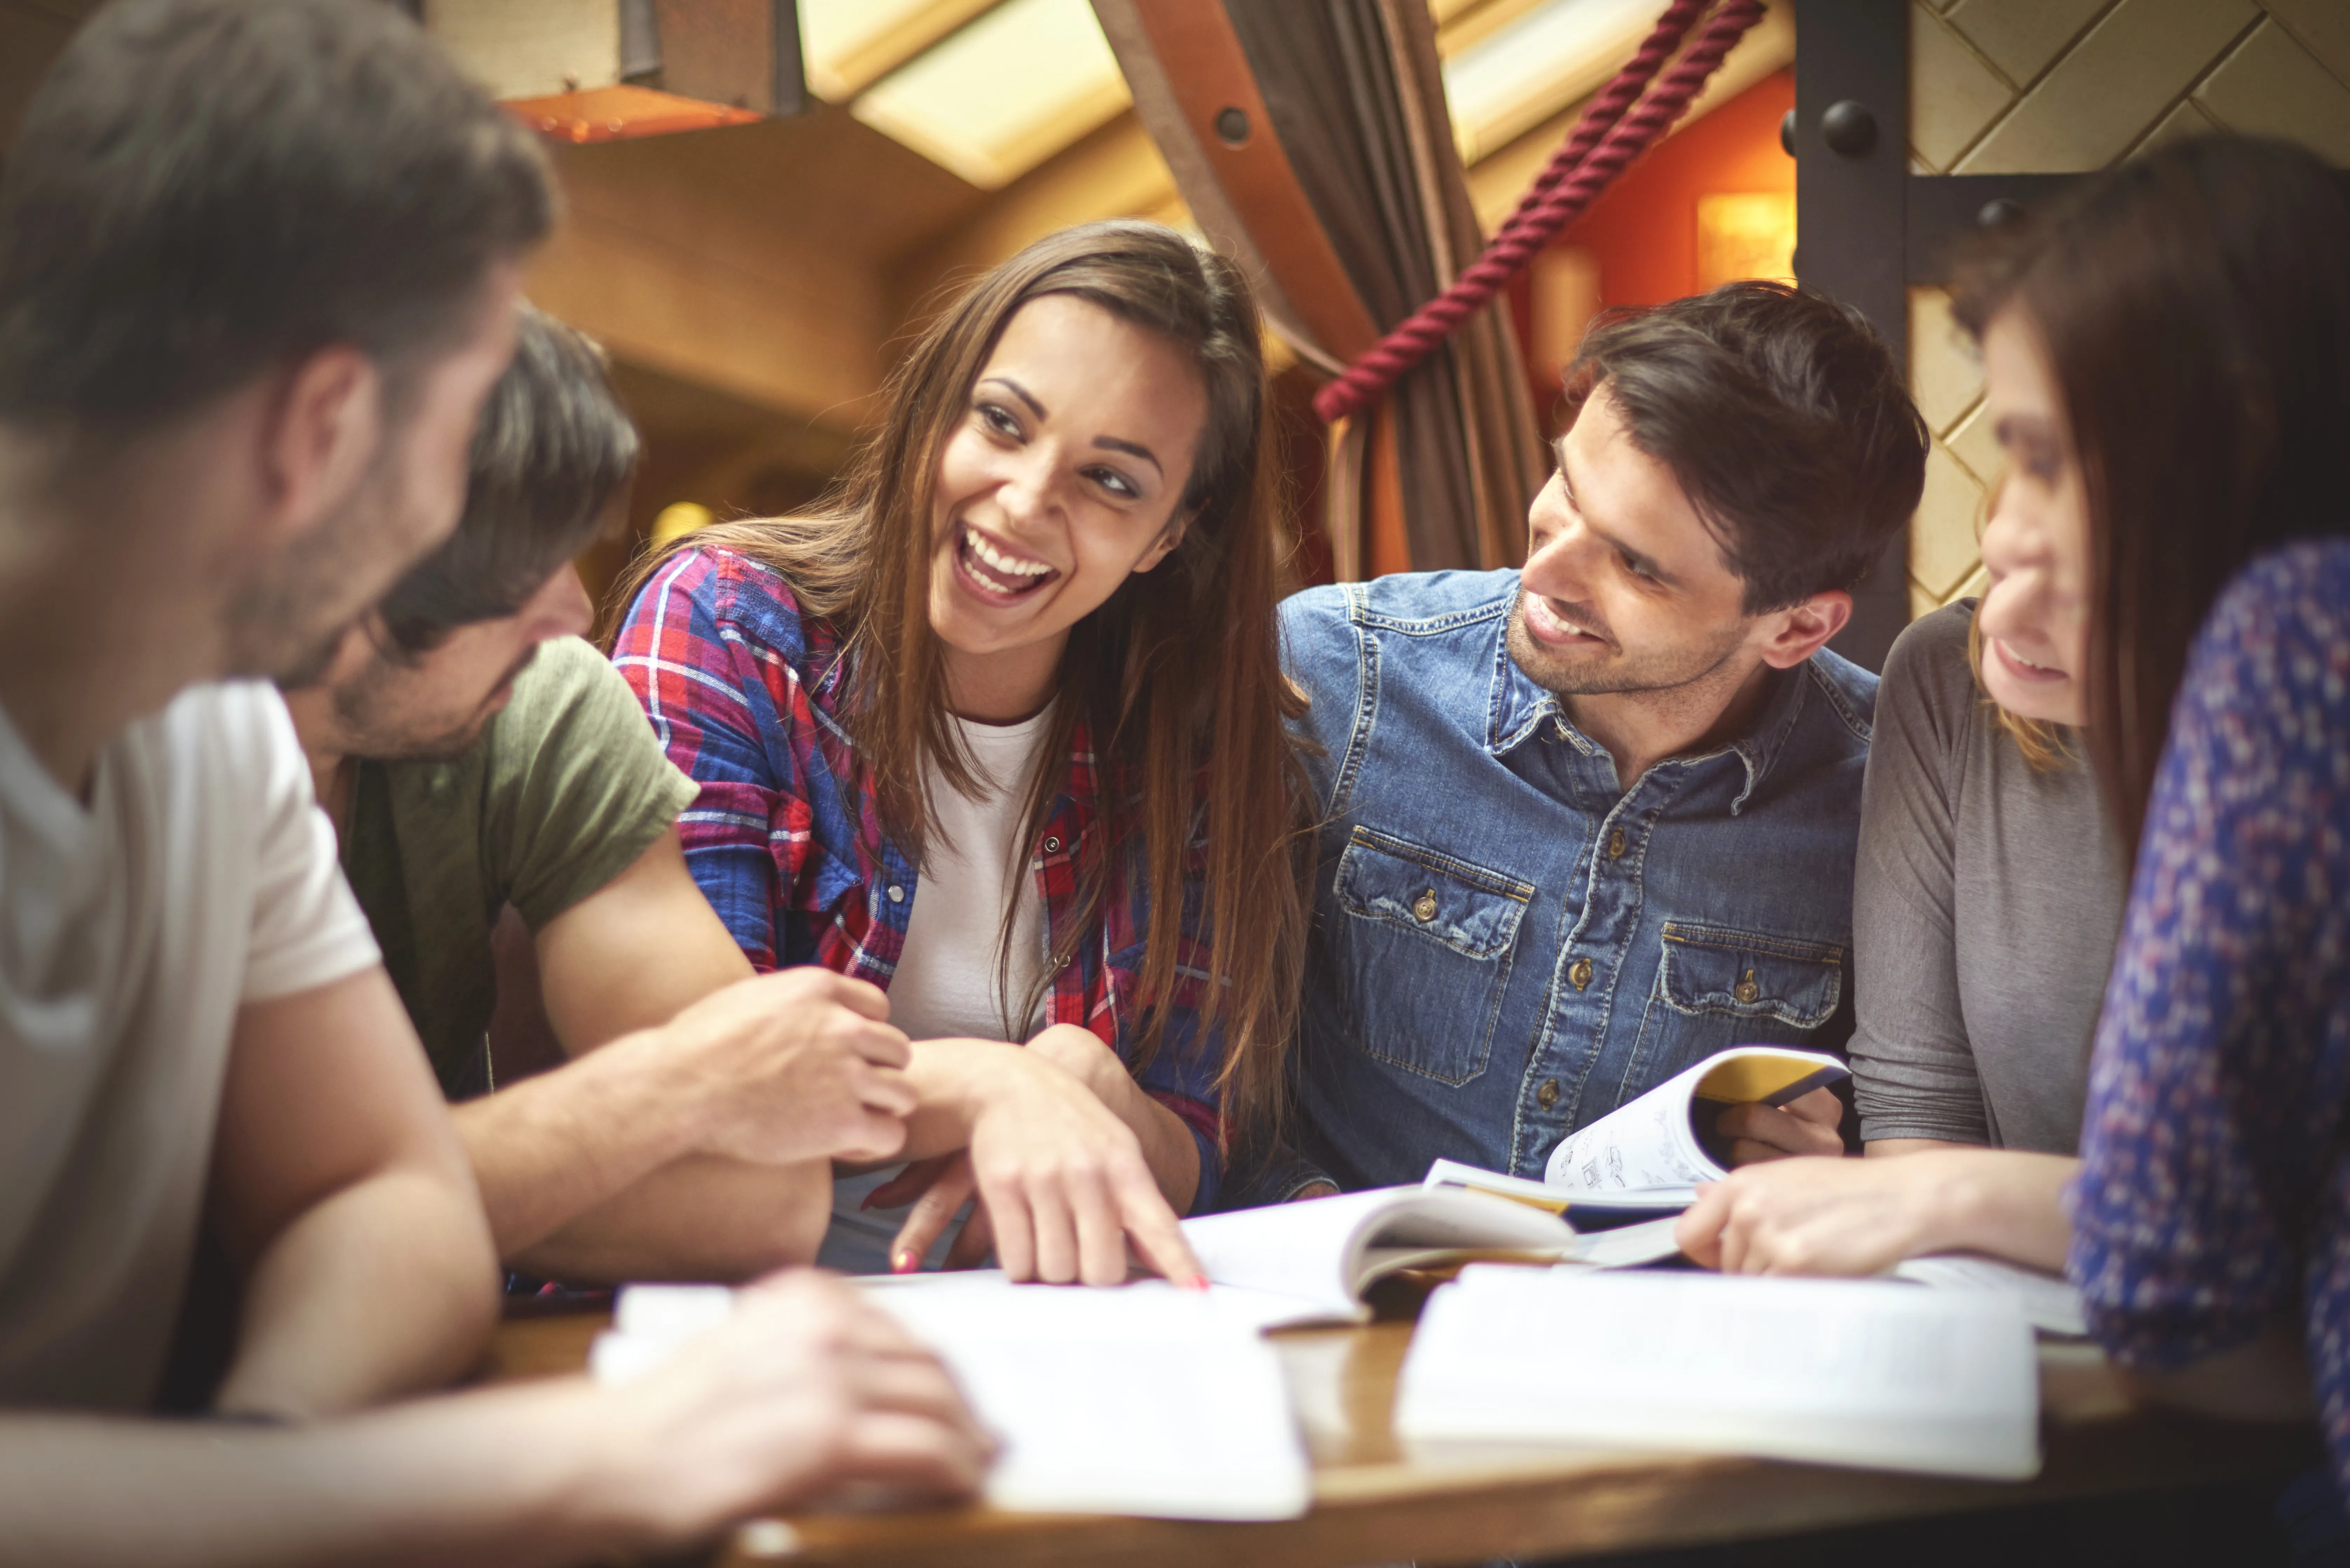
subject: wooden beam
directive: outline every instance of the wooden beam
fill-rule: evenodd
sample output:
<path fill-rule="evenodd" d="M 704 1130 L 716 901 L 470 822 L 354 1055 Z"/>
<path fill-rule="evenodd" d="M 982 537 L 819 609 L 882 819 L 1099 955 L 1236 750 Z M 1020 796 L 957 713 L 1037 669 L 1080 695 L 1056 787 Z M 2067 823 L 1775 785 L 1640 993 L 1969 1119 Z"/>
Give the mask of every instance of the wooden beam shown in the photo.
<path fill-rule="evenodd" d="M 552 150 L 569 217 L 534 270 L 532 296 L 633 362 L 799 419 L 846 431 L 863 424 L 878 385 L 884 341 L 899 326 L 885 292 L 883 264 L 918 235 L 953 226 L 983 200 L 963 184 L 828 105 L 806 116 L 737 128 Z"/>
<path fill-rule="evenodd" d="M 1190 222 L 1167 164 L 1130 109 L 1011 185 L 962 224 L 907 252 L 894 261 L 892 296 L 908 314 L 940 284 L 973 275 L 1007 259 L 1037 238 L 1072 224 L 1111 217 L 1143 217 L 1180 224 Z"/>
<path fill-rule="evenodd" d="M 655 369 L 717 388 L 765 407 L 837 429 L 854 428 L 865 421 L 879 380 L 880 291 L 864 268 L 841 263 L 790 289 L 699 247 L 669 243 L 589 213 L 576 213 L 530 270 L 527 293 L 541 306 L 604 342 L 615 353 Z"/>

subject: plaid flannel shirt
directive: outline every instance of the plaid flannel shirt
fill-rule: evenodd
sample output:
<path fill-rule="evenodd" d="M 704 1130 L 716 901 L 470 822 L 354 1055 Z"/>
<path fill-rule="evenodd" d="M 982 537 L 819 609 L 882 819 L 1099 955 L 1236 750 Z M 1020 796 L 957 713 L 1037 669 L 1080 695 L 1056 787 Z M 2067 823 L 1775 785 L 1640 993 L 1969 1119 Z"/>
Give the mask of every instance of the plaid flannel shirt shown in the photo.
<path fill-rule="evenodd" d="M 837 632 L 824 619 L 804 616 L 782 576 L 731 551 L 691 549 L 666 562 L 629 607 L 612 657 L 637 693 L 671 759 L 702 785 L 679 824 L 689 867 L 731 932 L 759 971 L 814 962 L 887 989 L 901 952 L 919 882 L 917 867 L 883 832 L 865 774 L 836 711 L 847 686 Z M 1149 891 L 1127 856 L 1117 857 L 1097 929 L 1065 947 L 1075 911 L 1079 846 L 1098 828 L 1101 781 L 1087 725 L 1077 724 L 1067 774 L 1030 862 L 1045 906 L 1046 951 L 1075 954 L 1052 978 L 1046 1021 L 1087 1027 L 1131 1064 Z M 1202 889 L 1194 877 L 1181 892 L 1185 918 L 1178 985 L 1159 1050 L 1136 1075 L 1141 1087 L 1188 1126 L 1200 1149 L 1200 1178 L 1192 1211 L 1212 1209 L 1222 1174 L 1222 1124 L 1215 1079 L 1222 1054 L 1220 1031 L 1201 1039 L 1197 1006 L 1210 967 L 1197 931 Z"/>

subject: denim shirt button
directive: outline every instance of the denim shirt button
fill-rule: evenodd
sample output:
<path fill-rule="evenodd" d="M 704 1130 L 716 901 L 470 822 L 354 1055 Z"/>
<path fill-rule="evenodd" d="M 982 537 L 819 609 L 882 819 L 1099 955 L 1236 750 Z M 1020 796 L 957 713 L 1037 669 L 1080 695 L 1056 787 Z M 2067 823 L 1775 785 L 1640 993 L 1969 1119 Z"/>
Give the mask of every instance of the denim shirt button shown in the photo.
<path fill-rule="evenodd" d="M 1607 855 L 1612 859 L 1618 859 L 1624 855 L 1627 847 L 1627 838 L 1624 831 L 1619 827 L 1612 831 L 1607 846 Z"/>
<path fill-rule="evenodd" d="M 1593 966 L 1588 958 L 1578 958 L 1569 969 L 1568 977 L 1571 982 L 1578 992 L 1586 989 L 1593 976 Z"/>
<path fill-rule="evenodd" d="M 1431 888 L 1423 891 L 1412 905 L 1412 913 L 1419 921 L 1425 923 L 1433 919 L 1438 912 L 1438 901 L 1435 891 Z"/>
<path fill-rule="evenodd" d="M 1556 1078 L 1544 1081 L 1539 1087 L 1535 1096 L 1538 1104 L 1544 1111 L 1552 1108 L 1556 1103 L 1560 1095 L 1560 1085 Z"/>
<path fill-rule="evenodd" d="M 886 891 L 887 898 L 894 904 L 904 902 L 905 891 L 901 885 L 888 885 Z"/>
<path fill-rule="evenodd" d="M 1734 988 L 1733 994 L 1737 1002 L 1742 1004 L 1752 1004 L 1758 999 L 1760 991 L 1753 971 L 1749 969 Z"/>

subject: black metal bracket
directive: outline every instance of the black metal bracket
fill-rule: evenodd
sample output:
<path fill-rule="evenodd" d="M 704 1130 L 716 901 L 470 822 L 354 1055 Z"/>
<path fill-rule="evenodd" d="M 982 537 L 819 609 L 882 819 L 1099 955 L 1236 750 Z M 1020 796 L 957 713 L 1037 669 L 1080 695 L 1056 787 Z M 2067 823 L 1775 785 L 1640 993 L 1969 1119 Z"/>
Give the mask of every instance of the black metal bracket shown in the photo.
<path fill-rule="evenodd" d="M 1797 165 L 1797 274 L 1801 281 L 1858 308 L 1883 336 L 1905 370 L 1908 363 L 1906 234 L 1907 130 L 1908 120 L 1908 6 L 1894 0 L 1804 0 L 1797 18 L 1796 103 L 1791 138 Z M 1832 643 L 1837 653 L 1877 670 L 1908 618 L 1907 535 L 1897 537 L 1854 596 L 1854 618 Z"/>

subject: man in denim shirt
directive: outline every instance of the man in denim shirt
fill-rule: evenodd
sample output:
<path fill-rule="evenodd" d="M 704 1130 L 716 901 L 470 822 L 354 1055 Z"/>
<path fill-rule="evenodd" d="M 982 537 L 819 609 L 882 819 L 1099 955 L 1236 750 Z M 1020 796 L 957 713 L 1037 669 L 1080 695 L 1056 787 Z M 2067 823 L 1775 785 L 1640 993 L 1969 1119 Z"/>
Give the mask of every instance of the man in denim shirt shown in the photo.
<path fill-rule="evenodd" d="M 1558 471 L 1533 504 L 1524 571 L 1411 574 L 1306 591 L 1282 610 L 1289 669 L 1308 692 L 1320 833 L 1298 1063 L 1299 1152 L 1257 1185 L 1263 1200 L 1418 1180 L 1439 1156 L 1534 1178 L 1558 1140 L 1723 1047 L 1748 1042 L 1833 1044 L 1849 1027 L 1852 869 L 1877 679 L 1823 648 L 1851 615 L 1849 592 L 1916 507 L 1927 438 L 1887 349 L 1857 316 L 1812 294 L 1750 282 L 1596 327 L 1568 376 L 1569 431 L 1557 443 Z M 1841 1149 L 1835 1096 L 1822 1090 L 1784 1110 L 1744 1106 L 1723 1118 L 1737 1159 Z"/>

